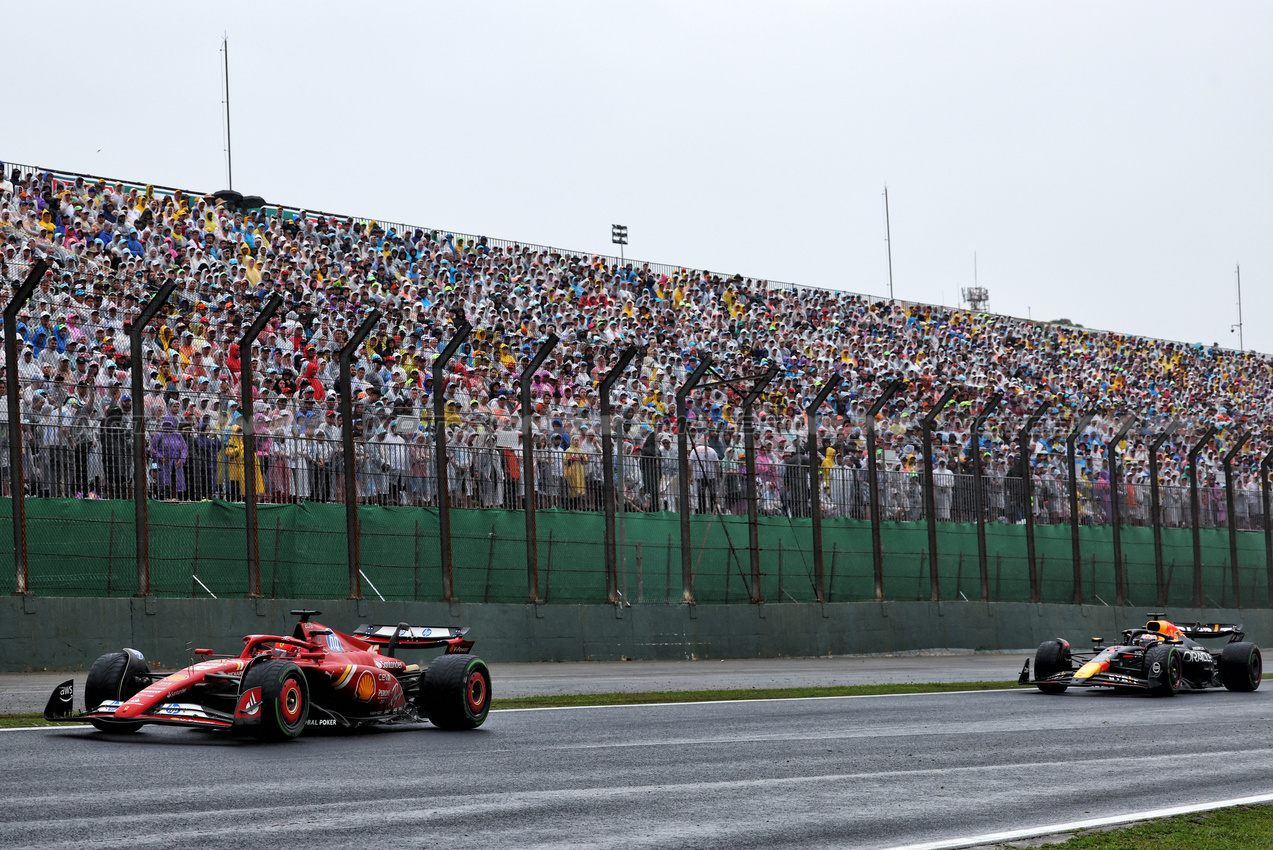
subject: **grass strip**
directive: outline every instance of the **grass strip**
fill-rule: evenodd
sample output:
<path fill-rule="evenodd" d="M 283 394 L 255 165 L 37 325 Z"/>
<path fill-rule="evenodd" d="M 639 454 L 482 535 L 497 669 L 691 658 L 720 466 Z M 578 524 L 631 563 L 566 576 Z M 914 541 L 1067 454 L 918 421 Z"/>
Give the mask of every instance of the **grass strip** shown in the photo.
<path fill-rule="evenodd" d="M 1263 850 L 1273 845 L 1273 805 L 1254 805 L 1181 815 L 1110 830 L 1080 833 L 1067 841 L 1047 846 L 1066 850 Z"/>
<path fill-rule="evenodd" d="M 1016 681 L 977 681 L 969 682 L 873 684 L 824 687 L 763 688 L 696 691 L 661 691 L 630 693 L 579 694 L 506 698 L 495 698 L 492 703 L 492 710 L 520 708 L 575 707 L 740 700 L 801 699 L 825 697 L 933 693 L 976 690 L 999 690 L 1019 687 Z"/>
<path fill-rule="evenodd" d="M 41 714 L 31 713 L 19 713 L 17 714 L 0 714 L 0 728 L 10 728 L 42 726 L 88 725 L 82 724 L 51 723 L 45 720 Z"/>

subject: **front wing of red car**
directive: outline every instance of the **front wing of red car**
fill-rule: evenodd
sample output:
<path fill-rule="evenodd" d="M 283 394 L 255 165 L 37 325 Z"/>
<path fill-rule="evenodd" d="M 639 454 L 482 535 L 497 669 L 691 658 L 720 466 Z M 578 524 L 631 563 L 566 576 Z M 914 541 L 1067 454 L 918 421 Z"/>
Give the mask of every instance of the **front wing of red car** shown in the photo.
<path fill-rule="evenodd" d="M 67 680 L 54 688 L 44 711 L 44 720 L 52 722 L 81 723 L 94 720 L 107 722 L 160 724 L 200 728 L 217 728 L 226 729 L 234 727 L 234 716 L 196 703 L 180 702 L 165 702 L 157 704 L 144 713 L 124 720 L 116 718 L 116 711 L 125 703 L 117 700 L 108 700 L 82 713 L 74 713 L 74 680 Z"/>

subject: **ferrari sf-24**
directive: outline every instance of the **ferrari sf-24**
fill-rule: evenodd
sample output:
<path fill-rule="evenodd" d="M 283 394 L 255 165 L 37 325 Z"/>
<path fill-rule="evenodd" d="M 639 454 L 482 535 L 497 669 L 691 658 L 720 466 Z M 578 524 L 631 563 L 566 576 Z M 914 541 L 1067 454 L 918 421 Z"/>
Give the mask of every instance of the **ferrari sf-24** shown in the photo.
<path fill-rule="evenodd" d="M 130 648 L 100 656 L 92 665 L 85 684 L 85 712 L 74 714 L 74 679 L 61 683 L 52 693 L 43 716 L 53 722 L 88 722 L 103 732 L 130 733 L 149 723 L 250 733 L 263 741 L 287 741 L 307 730 L 352 729 L 371 724 L 427 721 L 445 730 L 475 729 L 486 720 L 492 698 L 490 673 L 483 661 L 471 654 L 467 628 L 432 628 L 398 625 L 363 625 L 348 635 L 311 620 L 319 611 L 293 610 L 299 620 L 291 636 L 249 634 L 239 655 L 218 655 L 207 649 L 194 650 L 203 660 L 173 674 L 151 672 L 142 653 Z M 399 650 L 443 648 L 444 652 L 423 669 L 396 657 Z"/>

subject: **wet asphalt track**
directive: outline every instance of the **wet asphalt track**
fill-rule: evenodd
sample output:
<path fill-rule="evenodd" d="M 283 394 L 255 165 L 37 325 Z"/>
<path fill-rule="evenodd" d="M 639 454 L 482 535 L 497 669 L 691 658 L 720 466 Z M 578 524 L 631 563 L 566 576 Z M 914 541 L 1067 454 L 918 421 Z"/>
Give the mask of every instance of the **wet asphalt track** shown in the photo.
<path fill-rule="evenodd" d="M 1080 692 L 1052 698 L 1029 690 L 862 698 L 499 712 L 477 733 L 445 733 L 421 726 L 342 737 L 304 737 L 288 745 L 265 746 L 208 733 L 153 728 L 123 739 L 78 729 L 0 732 L 0 843 L 5 847 L 214 847 L 887 847 L 1202 801 L 1273 791 L 1273 693 L 1200 692 L 1161 700 Z"/>

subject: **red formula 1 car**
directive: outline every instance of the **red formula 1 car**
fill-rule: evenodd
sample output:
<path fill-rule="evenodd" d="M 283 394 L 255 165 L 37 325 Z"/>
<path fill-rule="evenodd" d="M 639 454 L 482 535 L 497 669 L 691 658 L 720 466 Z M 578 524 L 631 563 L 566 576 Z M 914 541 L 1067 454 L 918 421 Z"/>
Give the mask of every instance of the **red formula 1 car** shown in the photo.
<path fill-rule="evenodd" d="M 291 636 L 248 635 L 238 656 L 217 655 L 204 648 L 194 652 L 206 659 L 174 674 L 150 673 L 142 653 L 132 649 L 104 654 L 92 666 L 85 685 L 85 713 L 73 715 L 74 679 L 55 687 L 44 712 L 47 721 L 88 721 L 102 732 L 133 732 L 148 723 L 249 732 L 264 741 L 292 740 L 306 729 L 349 729 L 368 724 L 427 720 L 444 729 L 473 729 L 485 722 L 491 702 L 491 681 L 487 666 L 469 652 L 474 642 L 466 638 L 468 629 L 365 625 L 347 635 L 310 620 L 319 611 L 295 610 L 300 619 Z M 394 656 L 399 649 L 446 648 L 424 671 Z"/>

